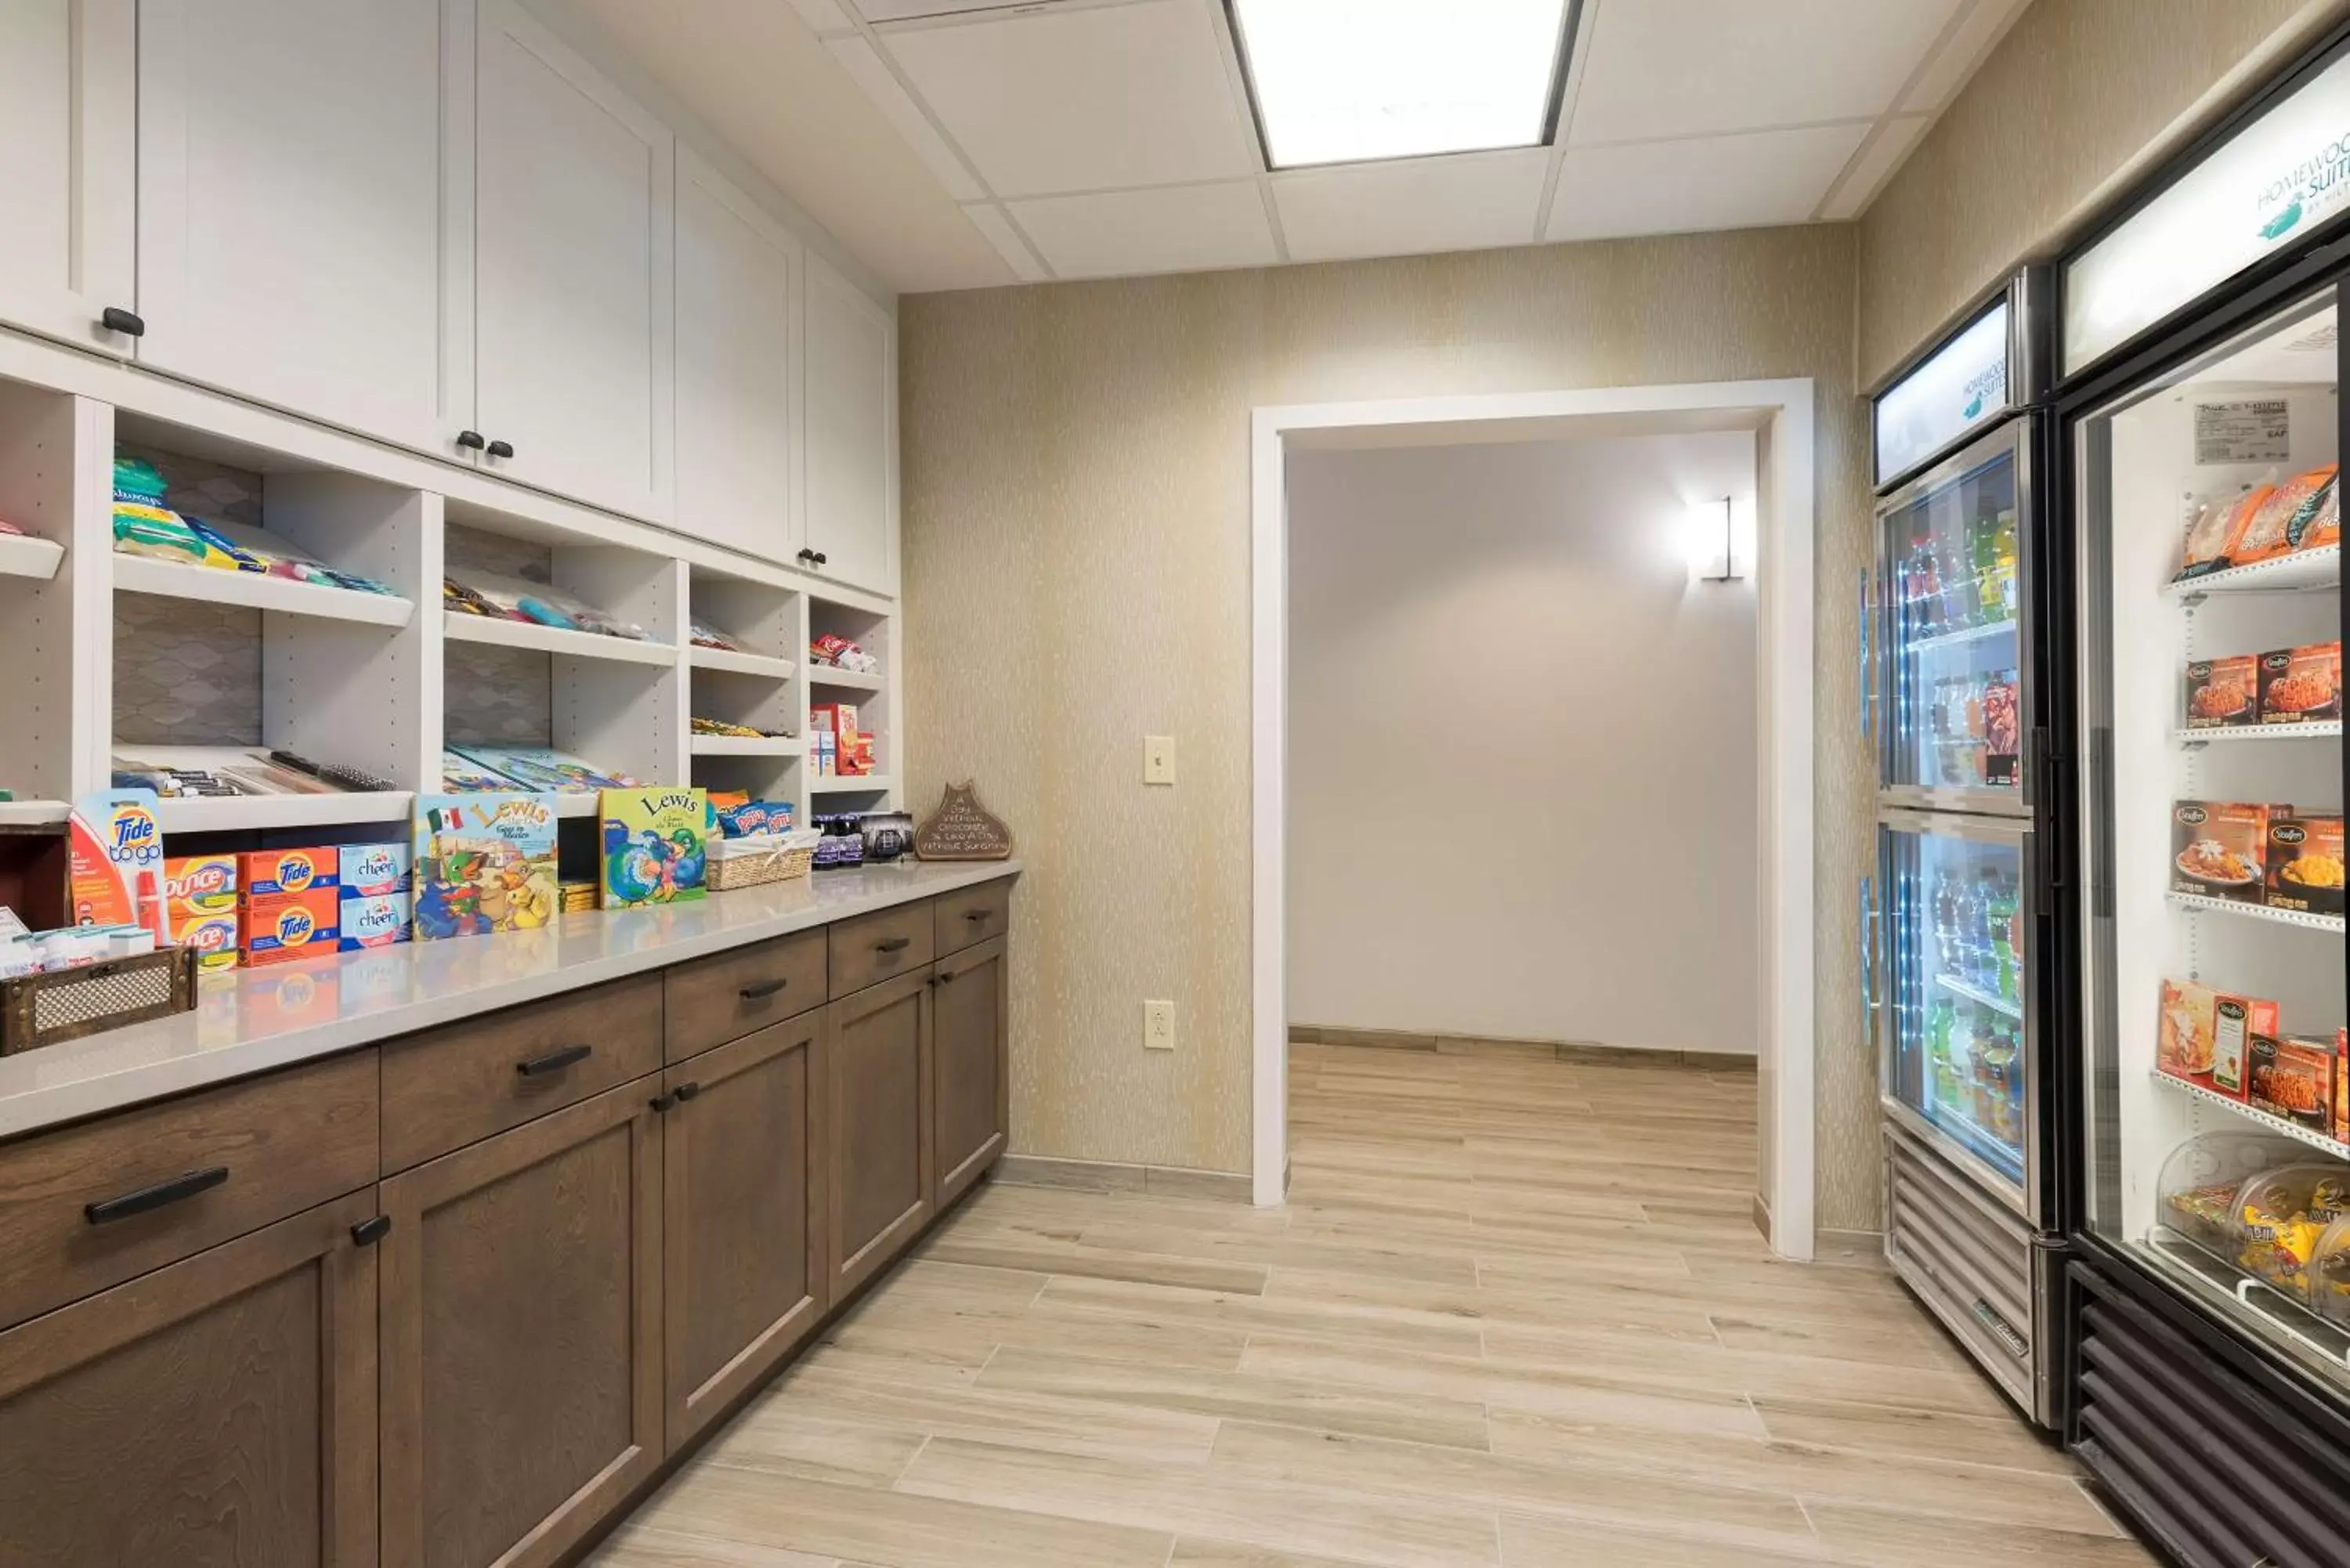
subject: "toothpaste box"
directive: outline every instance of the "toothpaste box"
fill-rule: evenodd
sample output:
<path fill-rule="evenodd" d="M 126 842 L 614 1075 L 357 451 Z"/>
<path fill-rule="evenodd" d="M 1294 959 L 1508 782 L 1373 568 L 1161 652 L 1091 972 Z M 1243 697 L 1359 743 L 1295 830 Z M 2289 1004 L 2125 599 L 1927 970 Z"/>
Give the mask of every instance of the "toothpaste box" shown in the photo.
<path fill-rule="evenodd" d="M 411 940 L 411 894 L 405 891 L 380 894 L 357 894 L 345 888 L 338 901 L 338 948 L 343 951 L 390 945 Z"/>
<path fill-rule="evenodd" d="M 411 888 L 411 846 L 404 842 L 340 846 L 336 881 L 346 899 L 358 896 L 375 896 L 406 892 Z"/>
<path fill-rule="evenodd" d="M 246 964 L 257 965 L 338 950 L 340 904 L 334 888 L 328 888 L 248 898 L 244 909 L 244 950 Z"/>
<path fill-rule="evenodd" d="M 208 971 L 234 969 L 241 960 L 242 919 L 240 909 L 233 904 L 222 909 L 198 909 L 183 912 L 175 905 L 170 916 L 171 940 L 177 946 L 195 949 L 199 969 Z"/>
<path fill-rule="evenodd" d="M 249 852 L 239 857 L 241 897 L 248 903 L 263 898 L 338 888 L 338 852 L 331 846 Z"/>

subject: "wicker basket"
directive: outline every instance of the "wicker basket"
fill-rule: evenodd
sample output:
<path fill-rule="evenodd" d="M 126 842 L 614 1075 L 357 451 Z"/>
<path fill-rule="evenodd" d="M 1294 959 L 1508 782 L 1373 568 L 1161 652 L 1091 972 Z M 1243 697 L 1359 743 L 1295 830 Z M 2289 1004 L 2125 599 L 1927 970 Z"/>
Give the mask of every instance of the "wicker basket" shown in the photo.
<path fill-rule="evenodd" d="M 193 948 L 173 947 L 143 955 L 0 981 L 0 1055 L 7 1055 L 192 1009 L 196 999 L 197 952 Z"/>
<path fill-rule="evenodd" d="M 810 875 L 817 835 L 813 832 L 754 836 L 712 844 L 706 872 L 707 887 L 717 892 L 805 878 Z"/>

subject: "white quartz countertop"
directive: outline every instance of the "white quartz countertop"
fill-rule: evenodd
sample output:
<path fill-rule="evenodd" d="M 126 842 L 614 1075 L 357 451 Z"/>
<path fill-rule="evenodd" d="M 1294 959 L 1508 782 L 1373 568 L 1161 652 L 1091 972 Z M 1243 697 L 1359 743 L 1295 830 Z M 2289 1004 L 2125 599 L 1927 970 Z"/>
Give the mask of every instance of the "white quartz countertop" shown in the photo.
<path fill-rule="evenodd" d="M 825 871 L 792 882 L 723 892 L 688 905 L 566 915 L 545 929 L 392 946 L 203 976 L 193 1011 L 0 1059 L 0 1139 L 126 1107 L 869 912 L 1017 874 L 1018 861 L 965 864 L 910 863 Z"/>

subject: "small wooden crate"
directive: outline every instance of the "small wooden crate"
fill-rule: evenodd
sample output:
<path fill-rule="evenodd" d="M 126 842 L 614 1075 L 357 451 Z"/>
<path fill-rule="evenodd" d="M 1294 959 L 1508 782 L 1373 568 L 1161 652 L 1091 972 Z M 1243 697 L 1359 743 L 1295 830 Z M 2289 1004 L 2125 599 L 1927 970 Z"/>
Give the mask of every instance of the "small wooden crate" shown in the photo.
<path fill-rule="evenodd" d="M 0 981 L 0 1055 L 8 1055 L 193 1009 L 196 1000 L 197 953 L 193 948 L 173 947 L 138 956 Z"/>
<path fill-rule="evenodd" d="M 774 845 L 755 846 L 753 839 L 730 840 L 728 853 L 712 854 L 708 857 L 705 875 L 707 886 L 713 891 L 725 891 L 803 878 L 810 875 L 814 856 L 814 843 L 795 843 L 800 835 L 774 835 Z"/>

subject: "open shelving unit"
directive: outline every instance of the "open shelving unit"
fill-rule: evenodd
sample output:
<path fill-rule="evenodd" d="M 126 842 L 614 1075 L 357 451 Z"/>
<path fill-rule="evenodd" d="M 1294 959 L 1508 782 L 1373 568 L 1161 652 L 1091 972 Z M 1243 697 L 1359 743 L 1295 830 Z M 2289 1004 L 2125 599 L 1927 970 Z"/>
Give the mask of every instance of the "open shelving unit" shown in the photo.
<path fill-rule="evenodd" d="M 629 639 L 532 623 L 487 618 L 459 612 L 445 615 L 443 631 L 444 640 L 527 650 L 571 658 L 667 667 L 676 663 L 677 650 L 673 644 Z"/>
<path fill-rule="evenodd" d="M 807 670 L 808 682 L 814 687 L 864 692 L 876 692 L 887 690 L 888 680 L 882 676 L 848 670 L 811 661 Z"/>
<path fill-rule="evenodd" d="M 53 578 L 64 556 L 63 546 L 45 538 L 0 534 L 0 576 L 26 577 L 44 581 Z"/>
<path fill-rule="evenodd" d="M 112 562 L 117 593 L 136 593 L 361 624 L 397 628 L 407 625 L 414 612 L 413 603 L 406 597 L 309 584 L 262 574 L 182 565 L 125 555 Z"/>

